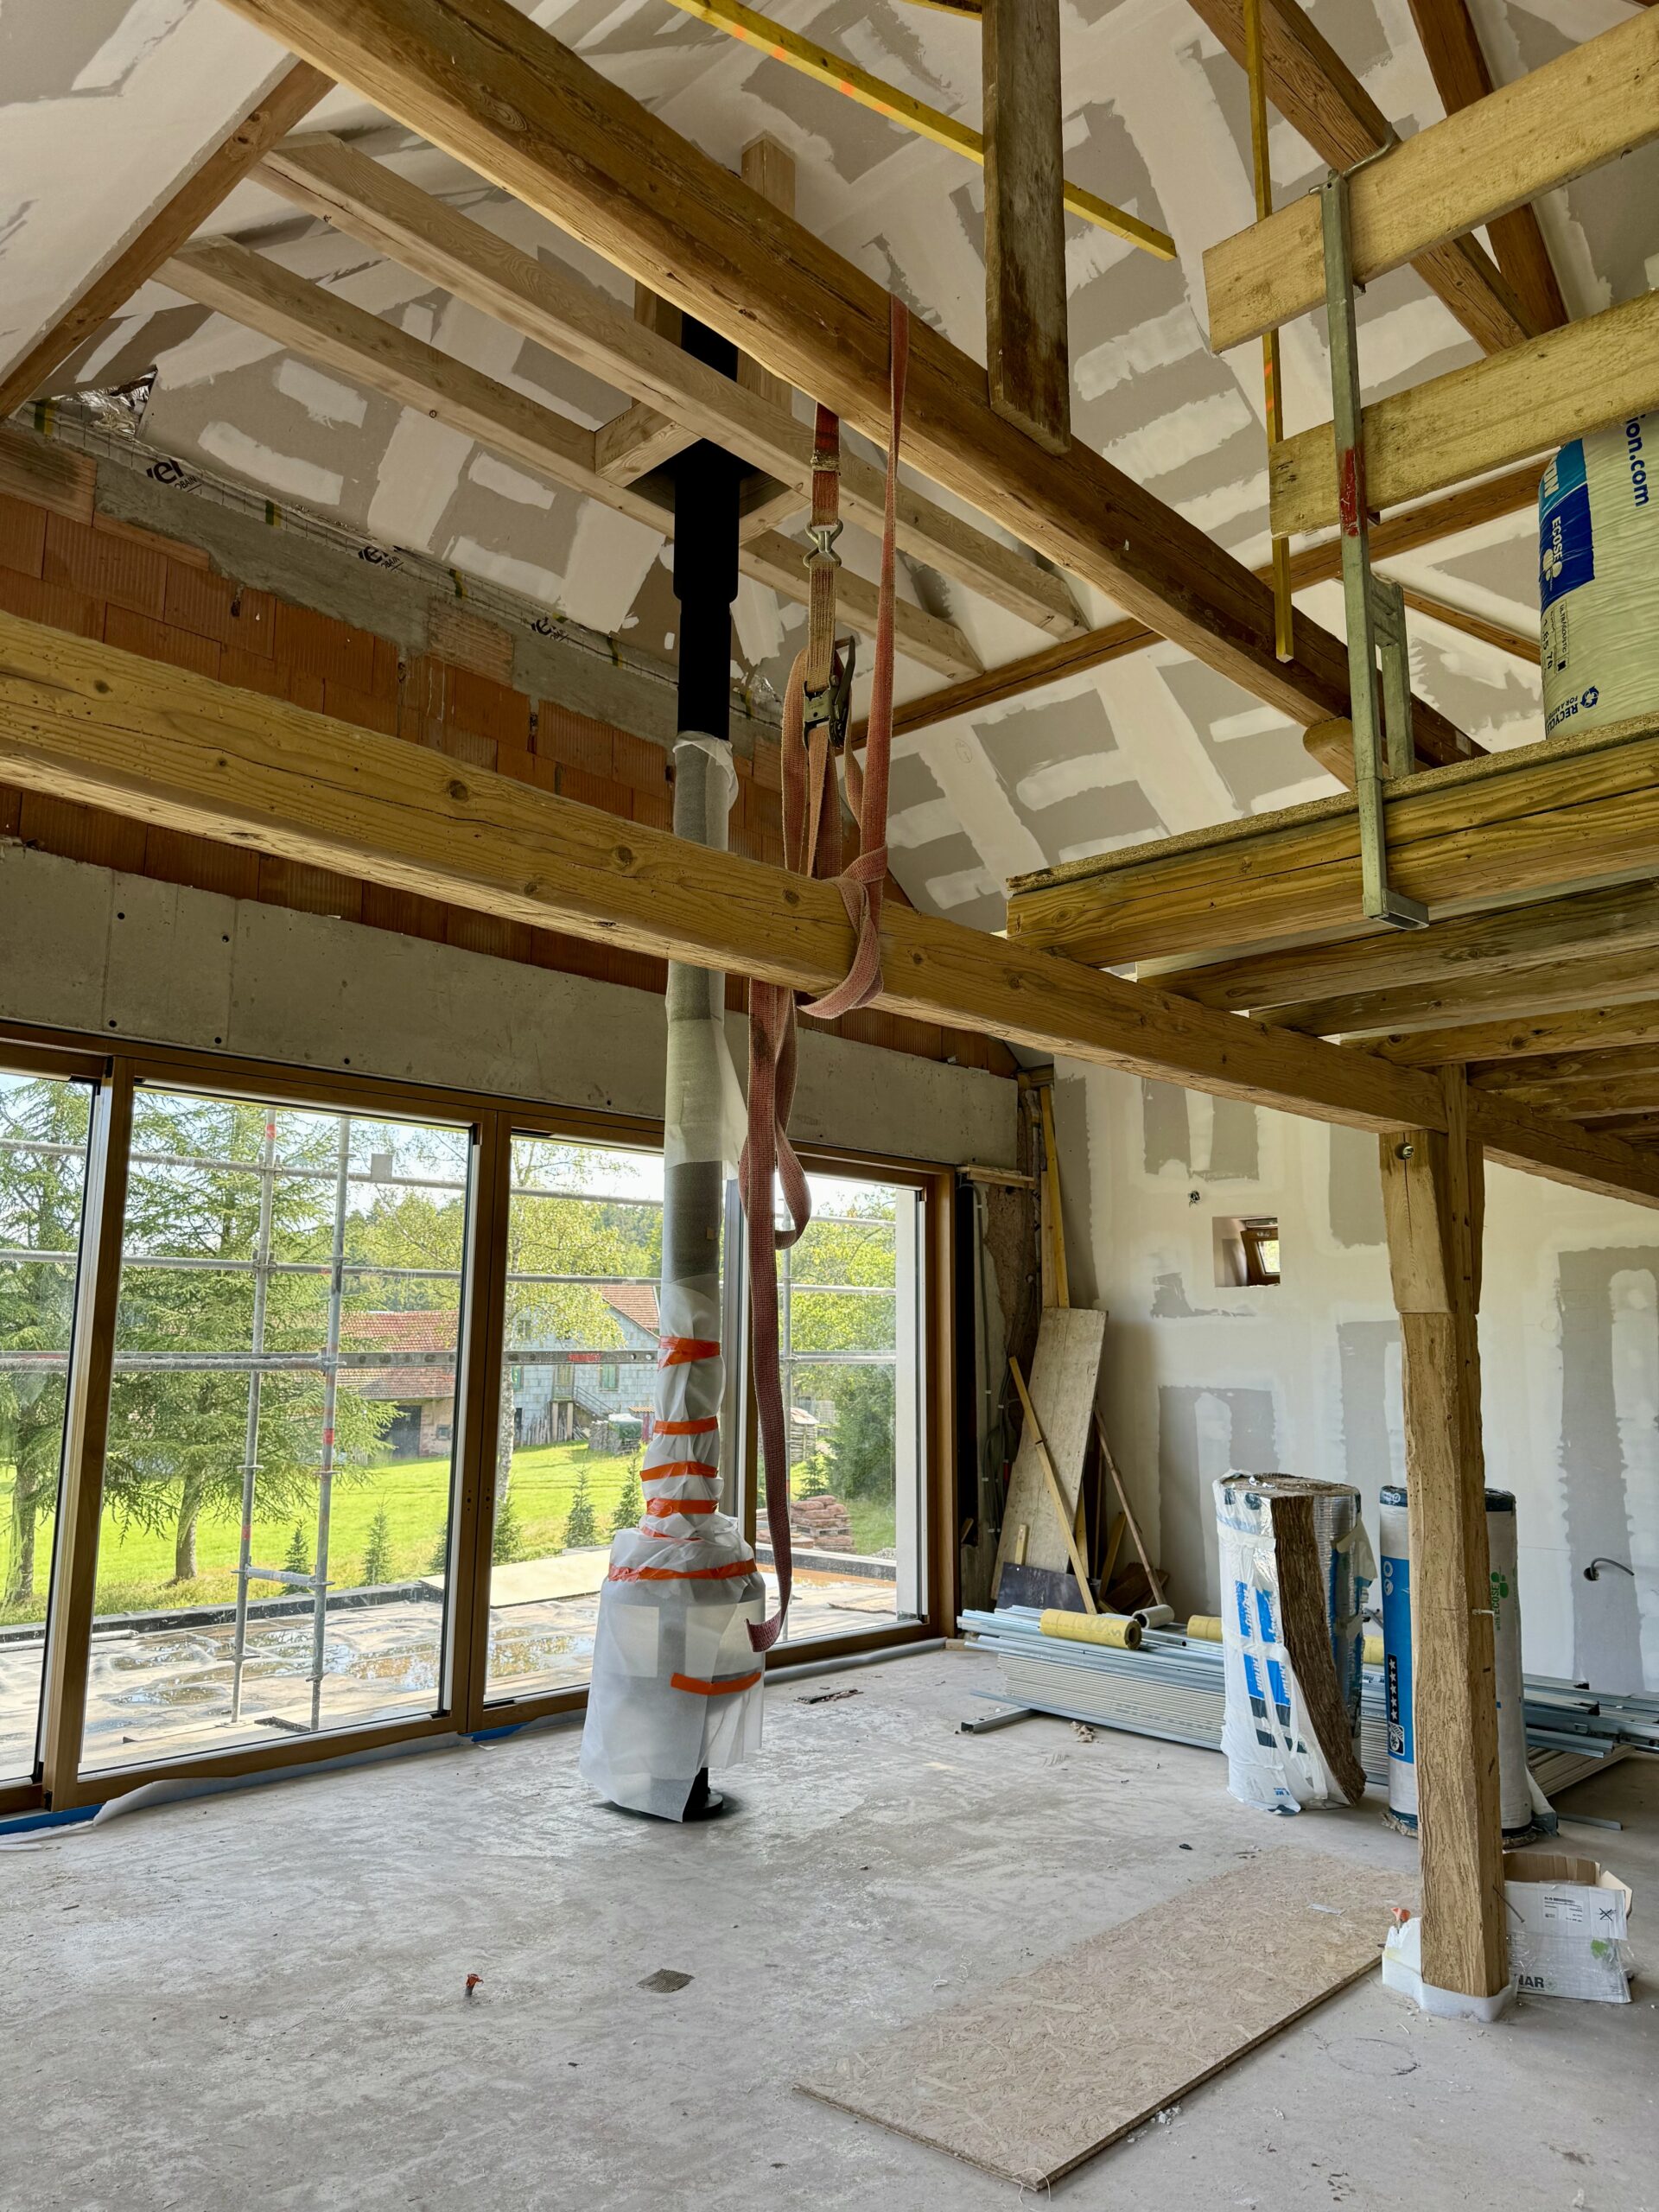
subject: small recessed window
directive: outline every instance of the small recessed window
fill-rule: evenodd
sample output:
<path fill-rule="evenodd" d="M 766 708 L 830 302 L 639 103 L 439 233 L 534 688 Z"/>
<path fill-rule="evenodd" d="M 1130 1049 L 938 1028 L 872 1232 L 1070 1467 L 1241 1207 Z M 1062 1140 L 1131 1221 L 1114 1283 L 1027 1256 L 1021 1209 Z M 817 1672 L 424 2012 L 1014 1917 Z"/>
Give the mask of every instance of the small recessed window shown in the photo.
<path fill-rule="evenodd" d="M 1279 1284 L 1281 1278 L 1278 1220 L 1273 1217 L 1221 1217 L 1214 1224 L 1216 1281 L 1219 1287 L 1262 1287 Z"/>

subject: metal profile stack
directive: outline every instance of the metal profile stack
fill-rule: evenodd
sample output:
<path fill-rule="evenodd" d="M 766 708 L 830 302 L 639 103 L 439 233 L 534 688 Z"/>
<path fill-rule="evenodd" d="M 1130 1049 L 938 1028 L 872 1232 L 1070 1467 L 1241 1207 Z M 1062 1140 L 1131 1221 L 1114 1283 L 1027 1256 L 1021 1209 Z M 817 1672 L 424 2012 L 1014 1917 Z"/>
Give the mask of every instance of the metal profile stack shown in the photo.
<path fill-rule="evenodd" d="M 1093 1725 L 1212 1750 L 1220 1748 L 1224 1703 L 1223 1656 L 1219 1643 L 1186 1637 L 1179 1630 L 1148 1629 L 1138 1651 L 1065 1641 L 1042 1634 L 1037 1609 L 1011 1608 L 996 1611 L 965 1611 L 959 1621 L 963 1633 L 998 1659 L 1012 1703 Z M 1606 1696 L 1554 1677 L 1526 1676 L 1526 1714 L 1529 1764 L 1547 1795 L 1567 1787 L 1631 1750 L 1659 1753 L 1659 1696 Z M 1369 1781 L 1386 1783 L 1387 1741 L 1383 1669 L 1369 1664 L 1363 1669 L 1361 1756 Z"/>

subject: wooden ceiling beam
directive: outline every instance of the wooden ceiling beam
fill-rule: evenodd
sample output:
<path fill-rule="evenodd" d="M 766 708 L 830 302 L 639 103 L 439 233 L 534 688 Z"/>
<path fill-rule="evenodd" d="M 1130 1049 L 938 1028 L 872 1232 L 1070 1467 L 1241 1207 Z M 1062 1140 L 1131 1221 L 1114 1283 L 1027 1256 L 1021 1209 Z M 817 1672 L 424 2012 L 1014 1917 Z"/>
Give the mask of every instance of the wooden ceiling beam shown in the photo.
<path fill-rule="evenodd" d="M 1567 1120 L 1548 1120 L 1491 1094 L 1471 1090 L 1467 1093 L 1469 1135 L 1481 1144 L 1487 1162 L 1538 1174 L 1595 1195 L 1631 1198 L 1647 1205 L 1655 1203 L 1648 1190 L 1659 1191 L 1659 1161 L 1616 1138 Z"/>
<path fill-rule="evenodd" d="M 1350 200 L 1355 281 L 1365 283 L 1659 137 L 1659 105 L 1653 95 L 1654 73 L 1659 63 L 1659 10 L 1649 10 L 1616 26 L 1406 140 L 1355 175 Z M 1211 345 L 1217 351 L 1238 345 L 1323 303 L 1325 283 L 1319 206 L 1305 197 L 1208 250 L 1204 257 Z"/>
<path fill-rule="evenodd" d="M 289 201 L 611 385 L 677 428 L 683 443 L 705 436 L 798 492 L 803 505 L 809 495 L 813 432 L 773 391 L 760 391 L 745 356 L 736 384 L 681 351 L 677 337 L 678 309 L 671 310 L 672 332 L 639 317 L 571 274 L 511 245 L 495 233 L 331 136 L 320 133 L 289 141 L 267 159 L 262 178 Z M 1056 638 L 1076 637 L 1084 620 L 1065 580 L 903 485 L 898 497 L 897 533 L 900 549 Z M 842 500 L 849 518 L 879 535 L 884 515 L 884 473 L 849 451 L 842 456 Z M 646 418 L 630 412 L 601 436 L 602 451 L 649 429 Z M 760 172 L 769 196 L 782 187 L 769 166 Z"/>
<path fill-rule="evenodd" d="M 868 436 L 884 440 L 889 405 L 889 293 L 766 201 L 504 0 L 226 0 L 269 35 L 332 71 L 381 108 L 724 335 Z M 904 449 L 918 469 L 1253 694 L 1303 725 L 1347 709 L 1347 652 L 1337 638 L 1298 616 L 1294 659 L 1277 661 L 1271 591 L 1202 532 L 1082 443 L 1049 456 L 990 408 L 984 370 L 918 317 L 913 323 Z"/>
<path fill-rule="evenodd" d="M 0 778 L 154 823 L 325 866 L 538 927 L 820 993 L 846 974 L 855 936 L 836 886 L 708 849 L 413 745 L 62 632 L 0 614 Z M 975 1030 L 1224 1095 L 1373 1128 L 1433 1123 L 1444 1109 L 1436 1078 L 1189 1004 L 890 902 L 882 917 L 886 985 L 876 1004 L 936 1021 L 948 1005 Z"/>
<path fill-rule="evenodd" d="M 1286 1003 L 1266 1016 L 1275 1023 L 1309 1034 L 1341 1037 L 1394 1057 L 1393 1046 L 1452 1025 L 1520 1021 L 1531 1016 L 1637 1001 L 1652 996 L 1656 963 L 1651 949 L 1601 954 L 1591 948 L 1592 957 L 1573 957 L 1463 976 L 1448 969 L 1433 985 L 1385 988 L 1344 996 Z M 1424 934 L 1433 937 L 1458 925 L 1446 920 Z M 1403 1064 L 1417 1064 L 1408 1053 Z"/>
<path fill-rule="evenodd" d="M 56 371 L 124 307 L 175 250 L 184 244 L 264 157 L 265 154 L 334 88 L 332 79 L 306 62 L 295 62 L 139 231 L 86 285 L 53 325 L 0 378 L 0 420 L 48 384 Z"/>
<path fill-rule="evenodd" d="M 153 823 L 325 867 L 539 927 L 818 993 L 845 975 L 855 938 L 836 887 L 683 842 L 423 748 L 58 630 L 0 615 L 0 777 Z M 884 982 L 876 1006 L 1209 1092 L 1376 1131 L 1446 1127 L 1447 1103 L 1440 1080 L 1039 954 L 889 901 L 883 919 Z M 1549 1123 L 1482 1093 L 1470 1122 L 1497 1159 L 1580 1185 L 1659 1207 L 1659 1161 L 1567 1123 Z"/>
<path fill-rule="evenodd" d="M 560 485 L 598 499 L 668 537 L 673 534 L 673 511 L 639 486 L 601 474 L 595 434 L 351 302 L 235 243 L 221 239 L 188 246 L 162 265 L 161 280 L 194 301 L 453 429 Z M 895 638 L 899 653 L 941 673 L 961 675 L 977 667 L 976 656 L 957 626 L 907 601 L 895 607 Z M 739 554 L 743 571 L 785 596 L 804 604 L 809 588 L 800 546 L 772 532 L 745 539 Z M 847 621 L 874 637 L 878 599 L 874 585 L 843 571 L 839 601 Z"/>
<path fill-rule="evenodd" d="M 1438 1028 L 1370 1041 L 1366 1047 L 1398 1065 L 1424 1066 L 1485 1062 L 1532 1065 L 1543 1058 L 1577 1052 L 1593 1054 L 1618 1047 L 1659 1046 L 1659 999 L 1648 998 L 1621 1004 L 1592 1003 L 1560 1012 L 1531 1012 L 1518 1017 Z M 1583 976 L 1586 991 L 1596 992 L 1593 976 L 1587 964 Z"/>
<path fill-rule="evenodd" d="M 1659 947 L 1659 885 L 1643 882 L 1446 919 L 1429 930 L 1295 947 L 1198 966 L 1164 966 L 1155 973 L 1159 984 L 1225 1011 L 1275 1011 L 1276 1020 L 1298 1002 L 1332 1004 L 1395 991 L 1429 1001 L 1468 983 L 1554 963 L 1572 965 L 1589 957 L 1647 953 Z"/>
<path fill-rule="evenodd" d="M 1410 0 L 1412 12 L 1437 91 L 1448 116 L 1491 96 L 1495 87 L 1467 0 Z M 1535 210 L 1527 204 L 1492 219 L 1487 227 L 1494 256 L 1534 334 L 1563 324 L 1570 319 Z"/>
<path fill-rule="evenodd" d="M 1395 134 L 1387 118 L 1295 0 L 1262 0 L 1263 44 L 1270 99 L 1281 115 L 1331 167 L 1345 170 L 1394 142 Z M 1550 326 L 1531 319 L 1519 294 L 1473 238 L 1465 237 L 1432 245 L 1414 260 L 1417 273 L 1487 353 L 1501 351 Z M 1243 0 L 1192 0 L 1197 13 L 1241 67 L 1247 66 Z"/>
<path fill-rule="evenodd" d="M 1136 621 L 1119 621 L 985 671 L 981 676 L 899 705 L 894 711 L 894 733 L 916 731 L 1016 698 L 1141 651 L 1158 642 L 1160 633 Z M 1535 509 L 1540 469 L 1517 469 L 1386 518 L 1372 527 L 1370 543 L 1377 562 L 1422 549 L 1504 517 Z M 1340 577 L 1340 541 L 1335 537 L 1292 553 L 1291 585 L 1296 591 Z M 1484 749 L 1469 738 L 1449 748 L 1442 743 L 1440 731 L 1432 726 L 1416 730 L 1420 760 L 1426 765 L 1446 765 L 1452 758 L 1474 756 Z M 1255 572 L 1263 582 L 1270 581 L 1272 569 L 1265 565 Z"/>
<path fill-rule="evenodd" d="M 1659 401 L 1659 292 L 1650 292 L 1488 359 L 1390 395 L 1363 409 L 1367 498 L 1377 510 L 1427 495 L 1652 409 Z M 1283 441 L 1269 455 L 1270 515 L 1274 531 L 1291 533 L 1334 525 L 1338 518 L 1336 463 L 1330 425 L 1325 423 Z"/>
<path fill-rule="evenodd" d="M 1621 1048 L 1569 1050 L 1518 1058 L 1504 1056 L 1466 1062 L 1466 1076 L 1471 1084 L 1489 1090 L 1545 1089 L 1580 1095 L 1588 1107 L 1599 1086 L 1637 1077 L 1652 1080 L 1659 1077 L 1659 1042 L 1651 1038 Z"/>
<path fill-rule="evenodd" d="M 1358 817 L 1349 793 L 1014 879 L 1009 889 L 1008 938 L 1102 966 L 1324 937 L 1376 937 L 1383 927 L 1362 917 Z M 1445 916 L 1490 903 L 1651 876 L 1659 866 L 1659 713 L 1594 731 L 1397 779 L 1385 786 L 1384 822 L 1390 881 L 1396 889 Z"/>

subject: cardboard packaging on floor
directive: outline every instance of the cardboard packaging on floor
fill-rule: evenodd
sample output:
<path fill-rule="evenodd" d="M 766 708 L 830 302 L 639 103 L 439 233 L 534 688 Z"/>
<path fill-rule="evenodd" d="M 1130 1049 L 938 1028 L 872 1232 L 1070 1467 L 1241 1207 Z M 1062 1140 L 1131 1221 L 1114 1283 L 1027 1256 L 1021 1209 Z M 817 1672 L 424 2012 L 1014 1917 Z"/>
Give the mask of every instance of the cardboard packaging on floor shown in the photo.
<path fill-rule="evenodd" d="M 1512 1977 L 1518 1993 L 1618 2003 L 1630 2003 L 1627 1926 L 1633 1899 L 1631 1890 L 1595 1860 L 1570 1855 L 1528 1852 L 1505 1854 L 1504 1863 Z"/>

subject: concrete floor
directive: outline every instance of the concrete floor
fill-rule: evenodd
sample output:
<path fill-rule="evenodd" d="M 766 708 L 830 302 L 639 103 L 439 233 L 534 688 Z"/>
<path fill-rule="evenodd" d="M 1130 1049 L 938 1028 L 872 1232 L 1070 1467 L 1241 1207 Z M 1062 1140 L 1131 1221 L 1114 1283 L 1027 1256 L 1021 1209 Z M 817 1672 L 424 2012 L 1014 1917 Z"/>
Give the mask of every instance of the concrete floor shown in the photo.
<path fill-rule="evenodd" d="M 1403 1864 L 1411 1851 L 1366 1808 L 1272 1822 L 1231 1802 L 1217 1756 L 1039 1719 L 975 1739 L 956 1730 L 996 1673 L 988 1658 L 950 1651 L 781 1687 L 770 1700 L 765 1755 L 732 1783 L 742 1816 L 689 1831 L 632 1821 L 594 1804 L 575 1775 L 574 1732 L 552 1732 L 136 1814 L 0 1857 L 0 2204 L 8 2212 L 220 2212 L 246 2202 L 320 2212 L 418 2207 L 452 2212 L 704 2212 L 704 2208 L 846 2208 L 848 2212 L 1012 2212 L 1014 2189 L 792 2093 L 793 2079 L 843 2049 L 971 1993 L 1263 1848 L 1306 1847 Z M 1632 1761 L 1580 1787 L 1573 1803 L 1625 1821 L 1622 1834 L 1569 1837 L 1632 1881 L 1639 1975 L 1628 2008 L 1535 1999 L 1489 2030 L 1426 2021 L 1372 1980 L 1351 1989 L 1059 2187 L 1076 2212 L 1154 2203 L 1181 2212 L 1351 2204 L 1358 2212 L 1659 2212 L 1659 1767 Z M 661 1967 L 694 1977 L 671 1994 L 640 1987 Z M 852 1687 L 858 1696 L 813 1705 L 813 1693 Z"/>

